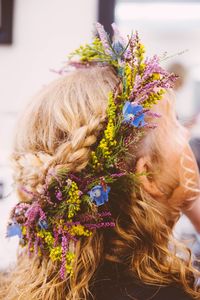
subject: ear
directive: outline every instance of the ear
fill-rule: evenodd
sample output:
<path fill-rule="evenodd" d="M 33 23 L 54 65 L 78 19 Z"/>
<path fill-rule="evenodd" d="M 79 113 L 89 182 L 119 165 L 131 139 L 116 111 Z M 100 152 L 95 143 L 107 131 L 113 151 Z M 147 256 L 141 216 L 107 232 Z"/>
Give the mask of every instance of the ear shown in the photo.
<path fill-rule="evenodd" d="M 159 189 L 154 179 L 149 175 L 147 174 L 151 172 L 150 162 L 150 158 L 146 156 L 138 159 L 136 165 L 136 172 L 139 173 L 144 173 L 144 175 L 141 175 L 140 178 L 140 182 L 145 191 L 153 197 L 153 198 L 161 200 L 165 196 L 163 192 Z"/>

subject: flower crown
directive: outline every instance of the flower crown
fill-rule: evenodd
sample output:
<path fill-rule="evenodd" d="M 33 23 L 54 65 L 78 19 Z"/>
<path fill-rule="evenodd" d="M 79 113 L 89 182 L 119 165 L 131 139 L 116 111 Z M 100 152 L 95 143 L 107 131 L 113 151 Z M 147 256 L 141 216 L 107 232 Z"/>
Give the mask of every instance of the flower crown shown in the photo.
<path fill-rule="evenodd" d="M 97 23 L 96 27 L 98 35 L 91 44 L 87 44 L 74 51 L 70 56 L 69 64 L 77 67 L 89 67 L 93 65 L 110 65 L 115 69 L 122 87 L 121 91 L 111 91 L 108 96 L 107 116 L 103 129 L 100 133 L 96 144 L 91 150 L 91 155 L 88 165 L 79 173 L 74 173 L 64 169 L 49 173 L 40 195 L 27 195 L 30 201 L 17 203 L 11 214 L 11 219 L 7 228 L 7 237 L 18 235 L 20 239 L 20 244 L 27 247 L 30 254 L 35 253 L 40 256 L 45 255 L 60 266 L 60 275 L 62 279 L 73 273 L 74 249 L 76 242 L 83 238 L 91 236 L 96 229 L 114 227 L 115 223 L 109 210 L 109 196 L 113 183 L 123 176 L 135 177 L 134 169 L 130 168 L 126 162 L 130 155 L 130 148 L 137 144 L 144 133 L 144 128 L 154 128 L 155 124 L 147 122 L 147 116 L 160 117 L 151 111 L 151 107 L 161 99 L 166 89 L 171 88 L 176 78 L 175 74 L 169 74 L 160 66 L 158 57 L 144 58 L 145 50 L 138 36 L 137 32 L 128 37 L 127 41 L 121 36 L 115 24 L 112 25 L 114 32 L 114 38 L 112 42 L 101 24 Z M 24 187 L 24 193 L 29 193 Z M 79 57 L 78 61 L 74 59 Z"/>

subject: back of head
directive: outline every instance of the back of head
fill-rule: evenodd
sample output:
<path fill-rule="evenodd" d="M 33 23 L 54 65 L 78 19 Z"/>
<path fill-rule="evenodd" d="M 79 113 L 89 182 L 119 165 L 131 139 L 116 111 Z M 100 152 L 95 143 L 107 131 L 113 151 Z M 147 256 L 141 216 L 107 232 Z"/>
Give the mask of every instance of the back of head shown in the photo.
<path fill-rule="evenodd" d="M 88 162 L 91 145 L 95 144 L 102 123 L 105 121 L 106 115 L 107 101 L 108 93 L 117 87 L 119 81 L 113 69 L 108 67 L 92 67 L 94 68 L 83 69 L 75 71 L 59 79 L 43 89 L 30 104 L 22 117 L 17 130 L 14 152 L 15 163 L 18 165 L 15 176 L 18 183 L 25 183 L 27 189 L 33 191 L 38 189 L 46 173 L 51 166 L 65 165 L 69 171 L 80 171 L 85 167 Z"/>

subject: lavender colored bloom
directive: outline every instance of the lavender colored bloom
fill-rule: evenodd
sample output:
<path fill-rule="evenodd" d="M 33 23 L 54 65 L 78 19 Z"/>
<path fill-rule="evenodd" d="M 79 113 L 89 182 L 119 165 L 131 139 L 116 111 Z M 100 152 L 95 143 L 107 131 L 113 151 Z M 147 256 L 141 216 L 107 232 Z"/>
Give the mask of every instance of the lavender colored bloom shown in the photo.
<path fill-rule="evenodd" d="M 28 209 L 30 206 L 30 204 L 24 203 L 19 203 L 19 205 L 18 203 L 14 209 L 14 215 L 17 216 L 24 214 Z"/>
<path fill-rule="evenodd" d="M 86 224 L 84 225 L 87 229 L 92 230 L 96 229 L 103 228 L 115 227 L 115 223 L 113 222 L 102 222 L 98 223 L 94 223 L 96 224 L 89 223 L 91 224 Z"/>
<path fill-rule="evenodd" d="M 119 29 L 115 23 L 113 23 L 111 24 L 113 31 L 114 34 L 113 39 L 114 41 L 118 41 L 123 47 L 123 48 L 125 47 L 127 43 L 126 40 L 122 35 Z"/>
<path fill-rule="evenodd" d="M 146 125 L 146 123 L 144 120 L 144 116 L 143 107 L 140 105 L 126 101 L 126 102 L 123 108 L 123 115 L 124 117 L 123 122 L 130 124 L 135 127 L 142 127 Z"/>
<path fill-rule="evenodd" d="M 62 192 L 60 191 L 59 190 L 56 194 L 56 198 L 60 201 L 62 200 Z"/>
<path fill-rule="evenodd" d="M 124 59 L 126 60 L 130 60 L 131 58 L 131 54 L 132 56 L 131 51 L 128 47 L 124 53 Z"/>
<path fill-rule="evenodd" d="M 104 31 L 104 27 L 99 23 L 96 23 L 96 28 L 100 39 L 104 47 L 105 53 L 109 55 L 112 55 L 112 52 L 110 48 L 109 42 L 109 38 L 105 30 Z"/>
<path fill-rule="evenodd" d="M 21 226 L 16 222 L 16 221 L 12 221 L 12 222 L 8 224 L 7 228 L 6 237 L 18 236 L 21 240 L 22 236 Z"/>
<path fill-rule="evenodd" d="M 109 217 L 111 217 L 112 216 L 110 211 L 105 211 L 97 214 L 99 215 L 98 216 L 102 218 Z"/>
<path fill-rule="evenodd" d="M 62 280 L 63 279 L 65 278 L 66 268 L 66 254 L 68 250 L 69 245 L 69 241 L 67 237 L 68 236 L 63 235 L 62 238 L 61 247 L 62 245 L 62 262 L 60 270 L 60 275 Z"/>
<path fill-rule="evenodd" d="M 156 54 L 152 58 L 148 58 L 146 59 L 144 64 L 145 66 L 144 70 L 142 74 L 137 74 L 135 80 L 134 86 L 132 91 L 131 94 L 130 99 L 137 99 L 137 103 L 142 103 L 147 100 L 150 94 L 155 92 L 157 90 L 162 88 L 167 89 L 172 87 L 175 80 L 176 80 L 176 76 L 174 74 L 170 74 L 159 65 L 159 58 Z M 158 75 L 158 78 L 152 80 L 152 76 L 156 76 L 154 75 Z"/>
<path fill-rule="evenodd" d="M 108 203 L 108 195 L 110 191 L 110 187 L 106 187 L 106 190 L 102 185 L 98 185 L 94 187 L 88 192 L 88 193 L 92 201 L 96 203 L 97 207 L 98 206 L 104 205 L 107 201 Z"/>
<path fill-rule="evenodd" d="M 31 207 L 26 211 L 25 215 L 27 218 L 26 226 L 27 224 L 28 226 L 32 224 L 32 223 L 40 218 L 42 220 L 46 219 L 46 216 L 39 203 L 35 202 L 31 205 Z"/>
<path fill-rule="evenodd" d="M 162 115 L 152 111 L 147 111 L 146 114 L 147 115 L 154 118 L 160 118 L 161 116 Z"/>
<path fill-rule="evenodd" d="M 34 246 L 34 250 L 35 254 L 38 254 L 38 247 L 40 242 L 40 238 L 37 236 L 36 235 Z"/>

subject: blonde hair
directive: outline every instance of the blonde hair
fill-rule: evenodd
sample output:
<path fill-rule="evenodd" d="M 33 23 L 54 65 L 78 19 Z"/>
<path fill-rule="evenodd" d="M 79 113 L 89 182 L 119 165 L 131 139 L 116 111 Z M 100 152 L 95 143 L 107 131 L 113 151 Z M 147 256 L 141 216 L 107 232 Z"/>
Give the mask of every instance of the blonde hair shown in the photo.
<path fill-rule="evenodd" d="M 171 227 L 169 226 L 173 209 L 164 203 L 160 203 L 151 197 L 140 185 L 136 189 L 137 183 L 127 181 L 122 178 L 119 185 L 114 186 L 109 203 L 110 209 L 116 220 L 115 228 L 107 230 L 97 230 L 91 237 L 82 239 L 78 242 L 75 250 L 76 256 L 74 267 L 75 271 L 73 276 L 64 281 L 60 280 L 57 266 L 45 257 L 36 257 L 28 258 L 26 252 L 19 257 L 18 265 L 2 281 L 2 288 L 0 292 L 0 299 L 19 300 L 32 299 L 65 299 L 70 300 L 87 299 L 90 292 L 90 285 L 100 264 L 105 260 L 117 261 L 126 263 L 129 271 L 148 284 L 159 285 L 180 284 L 186 292 L 197 298 L 200 294 L 193 287 L 193 275 L 195 271 L 191 264 L 189 251 L 185 250 L 187 254 L 187 258 L 184 263 L 176 254 L 176 245 L 171 236 Z M 23 186 L 31 193 L 40 193 L 47 174 L 51 168 L 59 168 L 64 165 L 70 170 L 79 172 L 87 165 L 90 155 L 91 147 L 96 141 L 106 115 L 108 93 L 119 85 L 119 80 L 112 67 L 92 67 L 90 68 L 77 70 L 45 87 L 32 102 L 22 117 L 17 133 L 13 157 L 15 168 L 15 180 L 19 190 L 22 201 L 26 200 L 19 187 Z M 165 112 L 157 129 L 149 132 L 138 145 L 137 153 L 132 153 L 135 164 L 140 156 L 148 156 L 151 173 L 160 184 L 162 193 L 168 198 L 180 182 L 180 175 L 170 167 L 166 168 L 166 152 L 182 153 L 185 140 L 176 120 L 169 94 L 163 101 L 162 105 Z M 168 143 L 168 149 L 164 146 L 166 139 Z M 169 244 L 174 245 L 169 251 Z M 159 109 L 155 105 L 155 110 Z"/>

